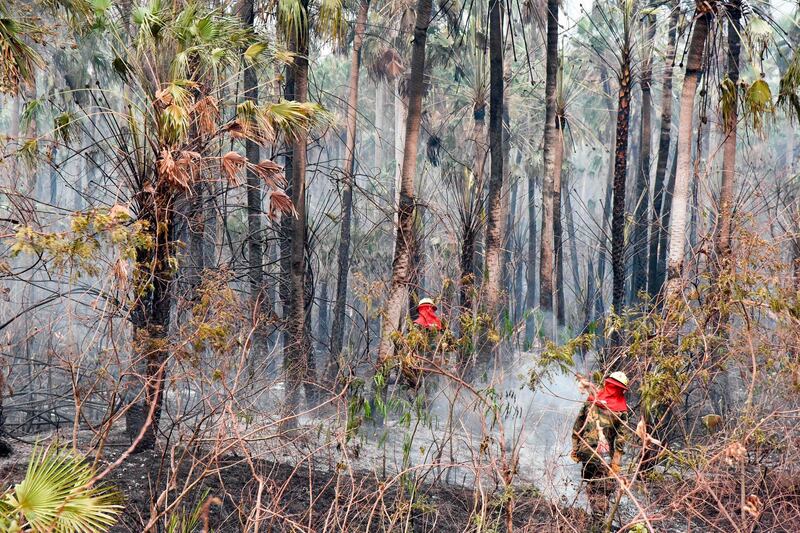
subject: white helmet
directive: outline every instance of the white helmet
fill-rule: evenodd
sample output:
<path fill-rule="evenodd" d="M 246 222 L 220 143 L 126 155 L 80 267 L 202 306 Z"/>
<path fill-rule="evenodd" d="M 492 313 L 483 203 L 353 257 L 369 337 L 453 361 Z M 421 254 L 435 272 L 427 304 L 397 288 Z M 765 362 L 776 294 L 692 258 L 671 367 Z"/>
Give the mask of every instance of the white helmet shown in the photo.
<path fill-rule="evenodd" d="M 418 303 L 418 307 L 424 305 L 429 305 L 433 307 L 435 309 L 437 309 L 437 307 L 431 298 L 422 298 Z"/>
<path fill-rule="evenodd" d="M 627 389 L 629 381 L 627 376 L 624 372 L 620 371 L 616 371 L 608 376 L 608 379 L 612 379 L 622 385 Z"/>

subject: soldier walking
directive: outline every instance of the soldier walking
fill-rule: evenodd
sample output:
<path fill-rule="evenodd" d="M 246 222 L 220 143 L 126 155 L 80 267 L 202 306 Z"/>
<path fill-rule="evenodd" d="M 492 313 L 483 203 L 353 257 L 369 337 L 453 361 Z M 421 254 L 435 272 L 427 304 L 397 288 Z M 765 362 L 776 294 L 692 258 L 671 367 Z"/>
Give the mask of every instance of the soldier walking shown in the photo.
<path fill-rule="evenodd" d="M 628 379 L 624 372 L 614 372 L 605 379 L 603 388 L 595 394 L 591 395 L 582 407 L 573 427 L 571 457 L 577 462 L 582 463 L 582 477 L 586 484 L 586 489 L 592 517 L 592 531 L 600 532 L 606 520 L 610 498 L 615 492 L 616 483 L 611 473 L 618 473 L 624 452 L 625 430 L 628 414 L 628 408 L 625 396 L 628 386 Z"/>

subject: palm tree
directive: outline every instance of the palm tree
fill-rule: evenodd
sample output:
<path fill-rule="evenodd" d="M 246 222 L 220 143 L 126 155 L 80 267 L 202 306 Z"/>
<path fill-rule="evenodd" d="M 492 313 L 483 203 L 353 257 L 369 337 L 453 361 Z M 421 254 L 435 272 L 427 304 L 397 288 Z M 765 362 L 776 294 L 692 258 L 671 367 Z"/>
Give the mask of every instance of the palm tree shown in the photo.
<path fill-rule="evenodd" d="M 559 4 L 558 0 L 548 0 L 547 5 L 546 73 L 545 94 L 545 115 L 543 155 L 544 159 L 544 175 L 542 189 L 542 222 L 540 248 L 540 270 L 539 289 L 540 307 L 546 319 L 555 319 L 549 315 L 553 313 L 554 267 L 554 254 L 555 194 L 554 190 L 555 170 L 555 148 L 558 141 L 556 124 L 558 53 L 558 16 Z M 555 328 L 548 328 L 548 334 L 553 335 Z"/>
<path fill-rule="evenodd" d="M 648 274 L 647 269 L 648 265 L 647 256 L 650 172 L 651 148 L 651 126 L 652 104 L 651 90 L 652 76 L 652 48 L 655 36 L 655 16 L 647 12 L 643 18 L 644 30 L 645 35 L 642 44 L 642 55 L 640 85 L 642 94 L 641 101 L 641 117 L 639 142 L 640 153 L 634 198 L 635 204 L 634 224 L 632 242 L 633 253 L 632 280 L 631 294 L 633 299 L 637 298 L 638 293 L 647 289 Z"/>
<path fill-rule="evenodd" d="M 625 287 L 625 201 L 629 132 L 632 79 L 632 64 L 633 38 L 632 34 L 633 2 L 625 1 L 622 6 L 622 15 L 623 23 L 621 35 L 614 35 L 619 46 L 617 61 L 618 100 L 617 111 L 614 160 L 614 172 L 612 210 L 612 269 L 613 275 L 612 302 L 615 312 L 620 313 L 624 305 Z"/>
<path fill-rule="evenodd" d="M 263 258 L 261 218 L 262 214 L 262 196 L 261 177 L 252 169 L 246 170 L 248 238 L 248 273 L 251 303 L 255 316 L 259 315 L 258 311 L 268 302 L 264 293 L 263 272 Z M 243 95 L 246 102 L 258 103 L 258 77 L 254 66 L 245 64 L 243 78 Z M 241 0 L 238 7 L 240 17 L 244 25 L 255 28 L 255 0 Z M 258 327 L 254 336 L 253 352 L 255 361 L 260 361 L 265 353 L 267 340 L 263 334 L 264 326 Z M 260 160 L 260 148 L 257 142 L 251 139 L 245 139 L 245 154 L 248 160 L 255 161 Z"/>
<path fill-rule="evenodd" d="M 369 0 L 360 0 L 356 21 L 349 80 L 349 87 L 347 115 L 347 125 L 344 170 L 343 174 L 344 188 L 342 203 L 342 215 L 340 232 L 337 283 L 330 349 L 330 372 L 334 371 L 342 349 L 346 300 L 350 257 L 351 226 L 353 199 L 353 190 L 356 137 L 358 94 L 359 75 L 361 60 L 361 51 L 369 7 Z"/>
<path fill-rule="evenodd" d="M 291 165 L 287 162 L 287 168 L 291 167 L 290 182 L 291 199 L 296 211 L 296 216 L 287 220 L 288 252 L 285 275 L 287 287 L 283 304 L 286 324 L 283 362 L 287 394 L 284 407 L 283 426 L 287 428 L 296 425 L 295 415 L 299 403 L 301 386 L 308 381 L 308 360 L 312 357 L 306 324 L 306 265 L 305 258 L 306 236 L 306 198 L 305 177 L 307 162 L 307 135 L 298 135 L 291 141 L 290 148 Z M 308 20 L 308 0 L 300 0 L 298 7 L 300 15 L 295 28 L 290 31 L 287 27 L 289 49 L 296 57 L 288 69 L 286 87 L 286 98 L 305 103 L 308 98 L 308 57 L 310 34 Z"/>
<path fill-rule="evenodd" d="M 665 290 L 665 298 L 670 301 L 680 293 L 681 279 L 686 241 L 686 229 L 689 195 L 689 181 L 691 173 L 691 151 L 693 124 L 694 100 L 703 66 L 703 57 L 712 14 L 709 3 L 697 1 L 695 19 L 687 53 L 686 70 L 680 100 L 676 161 L 675 189 L 671 201 L 671 215 L 669 229 L 669 244 L 667 272 L 667 282 Z"/>
<path fill-rule="evenodd" d="M 664 277 L 663 270 L 659 268 L 659 244 L 666 236 L 666 227 L 663 219 L 665 199 L 665 179 L 671 142 L 672 106 L 673 99 L 672 86 L 677 33 L 677 25 L 680 14 L 680 9 L 678 0 L 674 0 L 669 4 L 671 8 L 669 15 L 667 45 L 664 62 L 664 74 L 662 84 L 662 98 L 658 153 L 653 192 L 653 206 L 649 241 L 648 260 L 648 293 L 653 296 L 660 292 Z"/>
<path fill-rule="evenodd" d="M 397 210 L 398 219 L 392 273 L 392 279 L 386 305 L 386 317 L 384 321 L 379 348 L 379 362 L 384 362 L 394 354 L 392 335 L 399 328 L 404 306 L 407 300 L 408 284 L 411 271 L 410 244 L 413 237 L 413 223 L 415 206 L 414 191 L 414 177 L 416 173 L 416 162 L 418 149 L 424 87 L 425 53 L 428 28 L 431 18 L 432 0 L 418 0 L 416 6 L 416 22 L 414 28 L 410 76 L 408 80 L 408 108 L 400 188 L 400 198 Z"/>
<path fill-rule="evenodd" d="M 715 235 L 716 267 L 724 273 L 730 269 L 732 220 L 736 165 L 736 153 L 738 114 L 738 103 L 739 65 L 741 44 L 740 35 L 741 0 L 735 0 L 726 8 L 728 13 L 727 48 L 727 74 L 723 84 L 723 126 L 724 138 L 723 145 L 722 180 L 719 201 L 719 217 Z"/>
<path fill-rule="evenodd" d="M 565 322 L 565 298 L 563 268 L 563 228 L 561 212 L 562 196 L 562 179 L 564 156 L 564 132 L 566 121 L 563 112 L 561 95 L 557 94 L 556 138 L 554 146 L 553 189 L 553 238 L 555 269 L 555 291 L 556 322 L 558 326 L 563 326 Z M 559 68 L 559 78 L 561 78 L 563 70 Z"/>
<path fill-rule="evenodd" d="M 215 148 L 220 140 L 235 142 L 250 139 L 270 146 L 280 134 L 289 135 L 308 128 L 319 114 L 319 106 L 286 102 L 261 106 L 247 100 L 225 114 L 220 112 L 219 93 L 226 83 L 226 75 L 239 76 L 243 62 L 275 61 L 271 49 L 236 17 L 191 5 L 162 6 L 158 1 L 134 9 L 132 26 L 117 23 L 124 14 L 110 4 L 96 3 L 94 17 L 98 22 L 96 33 L 115 51 L 114 71 L 123 84 L 125 98 L 120 102 L 106 99 L 104 90 L 90 96 L 96 104 L 89 113 L 58 117 L 56 135 L 64 138 L 82 120 L 95 120 L 100 115 L 115 135 L 83 128 L 93 144 L 90 150 L 63 142 L 61 148 L 83 158 L 93 151 L 102 151 L 114 160 L 108 163 L 107 181 L 119 187 L 115 197 L 130 197 L 136 226 L 143 228 L 143 235 L 131 253 L 132 268 L 121 266 L 121 272 L 131 271 L 133 283 L 126 283 L 133 334 L 128 403 L 125 414 L 127 432 L 139 450 L 153 447 L 161 414 L 165 380 L 170 354 L 170 316 L 175 296 L 173 276 L 178 267 L 175 216 L 176 200 L 198 184 L 226 179 L 230 186 L 238 186 L 245 168 L 255 171 L 271 189 L 270 214 L 293 213 L 291 203 L 278 186 L 282 180 L 279 169 L 271 161 L 252 161 L 232 150 L 220 158 Z"/>
<path fill-rule="evenodd" d="M 491 157 L 487 204 L 487 213 L 484 282 L 485 304 L 491 315 L 495 315 L 499 310 L 500 296 L 503 279 L 502 257 L 504 216 L 502 207 L 503 175 L 503 101 L 504 97 L 502 21 L 500 0 L 490 0 L 489 19 L 490 87 L 490 101 L 489 140 Z"/>

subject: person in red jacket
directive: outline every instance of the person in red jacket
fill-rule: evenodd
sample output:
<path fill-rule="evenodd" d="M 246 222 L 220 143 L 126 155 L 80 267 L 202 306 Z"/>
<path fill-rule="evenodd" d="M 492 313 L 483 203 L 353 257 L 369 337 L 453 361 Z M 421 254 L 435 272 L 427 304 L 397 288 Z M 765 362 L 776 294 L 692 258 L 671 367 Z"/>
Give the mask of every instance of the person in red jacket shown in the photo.
<path fill-rule="evenodd" d="M 417 309 L 418 311 L 418 316 L 414 321 L 415 324 L 423 328 L 440 331 L 444 328 L 440 319 L 436 314 L 437 307 L 430 298 L 424 298 L 419 301 Z"/>

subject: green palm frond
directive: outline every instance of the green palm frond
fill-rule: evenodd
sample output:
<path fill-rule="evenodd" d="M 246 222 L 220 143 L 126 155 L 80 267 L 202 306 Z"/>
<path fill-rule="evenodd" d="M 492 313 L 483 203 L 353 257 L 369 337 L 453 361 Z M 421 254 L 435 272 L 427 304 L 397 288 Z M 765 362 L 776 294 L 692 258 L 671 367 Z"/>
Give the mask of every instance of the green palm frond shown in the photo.
<path fill-rule="evenodd" d="M 132 12 L 132 19 L 134 23 L 138 28 L 137 42 L 140 47 L 144 47 L 148 43 L 157 42 L 165 23 L 163 18 L 164 14 L 162 9 L 160 0 L 152 0 L 149 4 L 136 6 Z"/>
<path fill-rule="evenodd" d="M 0 5 L 0 93 L 18 94 L 21 84 L 29 84 L 33 82 L 36 69 L 45 67 L 44 61 L 38 52 L 25 41 L 39 42 L 45 35 L 40 27 L 28 21 L 14 18 L 5 12 Z"/>
<path fill-rule="evenodd" d="M 777 101 L 777 105 L 789 116 L 791 120 L 800 119 L 800 94 L 798 94 L 800 89 L 800 53 L 795 50 L 792 60 L 780 80 L 779 92 Z"/>
<path fill-rule="evenodd" d="M 309 102 L 283 101 L 263 106 L 263 117 L 271 123 L 276 131 L 280 131 L 286 138 L 293 138 L 315 127 L 332 123 L 334 117 L 318 104 Z"/>
<path fill-rule="evenodd" d="M 301 0 L 278 0 L 277 5 L 277 16 L 278 24 L 286 37 L 297 40 L 301 34 L 301 30 L 308 24 L 308 16 L 307 11 Z"/>
<path fill-rule="evenodd" d="M 764 124 L 769 115 L 773 113 L 774 109 L 771 90 L 768 83 L 763 79 L 759 79 L 752 83 L 745 92 L 743 100 L 743 105 L 745 113 L 752 118 L 753 127 L 757 132 L 762 133 Z"/>
<path fill-rule="evenodd" d="M 107 486 L 89 486 L 95 472 L 83 458 L 67 450 L 52 445 L 46 448 L 38 447 L 33 451 L 24 480 L 15 486 L 2 497 L 0 508 L 0 517 L 8 521 L 17 520 L 22 527 L 22 531 L 52 531 L 56 533 L 99 533 L 107 531 L 115 522 L 122 509 L 117 492 Z"/>
<path fill-rule="evenodd" d="M 187 80 L 177 80 L 166 85 L 164 89 L 157 91 L 155 98 L 156 107 L 160 109 L 160 113 L 158 117 L 160 139 L 171 145 L 185 139 L 188 133 L 191 121 L 191 106 L 194 102 L 189 89 L 195 85 Z"/>
<path fill-rule="evenodd" d="M 320 0 L 319 10 L 315 25 L 316 32 L 321 36 L 330 38 L 336 42 L 341 42 L 344 37 L 346 27 L 344 21 L 342 0 Z"/>

